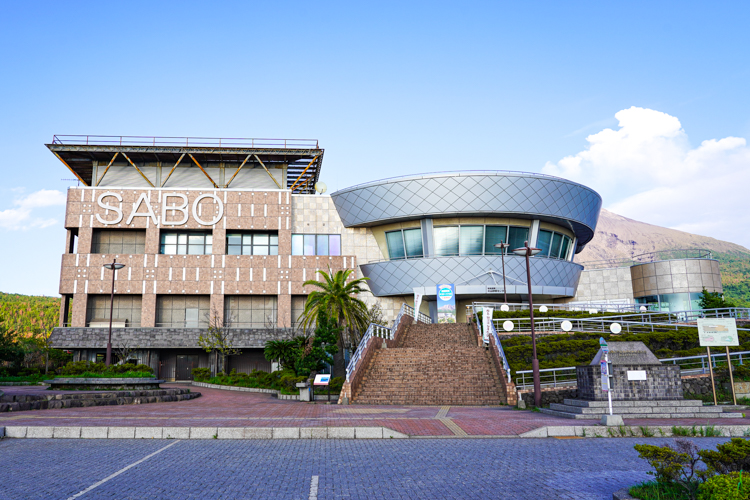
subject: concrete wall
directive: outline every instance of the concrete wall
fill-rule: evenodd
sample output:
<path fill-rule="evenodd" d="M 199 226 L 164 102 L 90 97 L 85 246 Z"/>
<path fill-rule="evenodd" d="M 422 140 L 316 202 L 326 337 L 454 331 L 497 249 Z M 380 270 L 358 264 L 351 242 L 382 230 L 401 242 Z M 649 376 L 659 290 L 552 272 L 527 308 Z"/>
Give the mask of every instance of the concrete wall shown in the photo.
<path fill-rule="evenodd" d="M 630 268 L 623 267 L 619 268 L 584 270 L 581 274 L 576 294 L 572 301 L 577 302 L 599 302 L 628 299 L 631 303 L 634 299 Z"/>
<path fill-rule="evenodd" d="M 711 259 L 679 259 L 635 265 L 630 268 L 633 286 L 633 293 L 635 297 L 642 297 L 661 294 L 684 293 L 690 292 L 699 294 L 704 286 L 709 292 L 723 292 L 718 261 Z"/>

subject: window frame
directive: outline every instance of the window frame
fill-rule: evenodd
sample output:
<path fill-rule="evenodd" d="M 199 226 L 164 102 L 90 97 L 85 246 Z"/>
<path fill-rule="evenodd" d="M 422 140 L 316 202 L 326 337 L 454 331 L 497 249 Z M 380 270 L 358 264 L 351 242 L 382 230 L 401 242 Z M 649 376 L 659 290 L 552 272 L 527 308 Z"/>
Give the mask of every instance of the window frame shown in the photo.
<path fill-rule="evenodd" d="M 386 245 L 388 252 L 388 260 L 403 260 L 419 258 L 424 258 L 424 246 L 422 238 L 422 227 L 402 228 L 383 232 L 386 236 Z M 415 230 L 420 232 L 420 239 L 422 242 L 422 253 L 411 256 L 409 254 L 404 233 L 406 231 L 415 231 Z M 388 235 L 394 233 L 400 233 L 404 257 L 391 257 L 391 249 L 388 243 Z"/>
<path fill-rule="evenodd" d="M 161 230 L 159 236 L 159 254 L 164 255 L 211 255 L 213 250 L 213 231 L 187 231 Z M 190 243 L 190 236 L 196 236 L 199 235 L 203 237 L 203 244 Z M 176 243 L 165 243 L 164 238 L 171 235 L 177 236 Z M 203 253 L 191 253 L 191 247 L 199 247 L 202 246 Z M 168 246 L 172 246 L 176 248 L 174 253 L 167 253 L 164 248 Z M 184 246 L 185 253 L 180 253 L 180 246 Z M 180 242 L 180 236 L 184 236 L 184 243 Z"/>
<path fill-rule="evenodd" d="M 568 261 L 573 242 L 573 238 L 559 231 L 548 229 L 540 229 L 539 232 L 543 231 L 551 233 L 549 248 L 546 256 L 541 253 L 537 254 L 537 257 L 547 258 L 559 260 Z M 557 256 L 550 255 L 553 246 L 554 238 L 558 234 L 561 238 Z M 565 255 L 561 255 L 564 248 L 565 250 Z M 566 243 L 567 240 L 567 247 Z"/>
<path fill-rule="evenodd" d="M 226 255 L 247 255 L 270 256 L 278 255 L 278 246 L 279 238 L 278 231 L 239 231 L 227 232 L 225 236 L 226 244 Z M 266 235 L 267 239 L 267 244 L 255 244 L 256 237 L 261 237 Z M 229 238 L 240 236 L 240 243 L 230 243 Z M 266 248 L 268 253 L 256 253 L 256 248 Z M 230 249 L 235 249 L 239 247 L 240 253 L 230 253 Z M 251 253 L 245 253 L 245 248 L 249 248 Z M 246 244 L 246 239 L 250 241 Z M 275 236 L 275 245 L 273 242 Z"/>
<path fill-rule="evenodd" d="M 458 227 L 458 233 L 459 251 L 457 255 L 439 255 L 435 254 L 436 257 L 453 257 L 458 256 L 462 257 L 481 256 L 500 256 L 501 252 L 492 253 L 488 253 L 486 245 L 487 245 L 487 227 L 501 227 L 505 228 L 505 238 L 502 242 L 507 243 L 510 238 L 510 228 L 517 228 L 524 229 L 530 232 L 531 228 L 530 226 L 526 226 L 495 224 L 478 224 L 470 223 L 468 224 L 451 224 L 435 226 L 433 228 L 433 241 L 435 241 L 435 237 L 434 230 L 439 228 L 454 227 Z M 461 227 L 463 226 L 482 227 L 482 249 L 481 253 L 464 253 L 461 247 Z M 507 255 L 514 249 L 508 247 L 502 252 Z"/>
<path fill-rule="evenodd" d="M 333 256 L 338 257 L 342 256 L 342 241 L 340 233 L 292 233 L 291 237 L 292 247 L 292 256 Z M 319 238 L 323 237 L 327 238 L 327 243 L 328 253 L 324 254 L 317 253 L 319 246 Z M 311 239 L 312 241 L 311 247 L 314 253 L 305 253 L 306 246 L 305 239 Z M 302 254 L 295 250 L 295 240 L 300 241 L 301 239 L 301 250 Z M 338 254 L 331 254 L 331 248 L 338 248 Z M 337 245 L 330 244 L 337 239 Z"/>

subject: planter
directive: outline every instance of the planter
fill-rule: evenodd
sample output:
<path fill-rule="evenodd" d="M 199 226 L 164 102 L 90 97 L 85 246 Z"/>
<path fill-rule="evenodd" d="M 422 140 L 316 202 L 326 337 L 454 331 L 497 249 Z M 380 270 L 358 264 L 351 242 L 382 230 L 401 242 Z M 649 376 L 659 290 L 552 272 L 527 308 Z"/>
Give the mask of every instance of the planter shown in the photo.
<path fill-rule="evenodd" d="M 55 390 L 137 390 L 160 389 L 159 384 L 165 381 L 152 378 L 79 378 L 71 377 L 69 378 L 57 378 L 44 382 L 50 385 L 50 389 Z"/>

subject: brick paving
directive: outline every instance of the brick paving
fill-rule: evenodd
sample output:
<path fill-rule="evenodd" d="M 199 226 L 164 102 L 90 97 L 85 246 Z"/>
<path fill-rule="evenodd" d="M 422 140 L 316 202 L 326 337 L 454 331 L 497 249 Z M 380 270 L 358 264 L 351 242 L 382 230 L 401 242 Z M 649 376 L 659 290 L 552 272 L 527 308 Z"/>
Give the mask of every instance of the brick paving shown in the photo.
<path fill-rule="evenodd" d="M 0 413 L 0 426 L 60 426 L 187 427 L 325 427 L 382 426 L 413 436 L 453 436 L 465 433 L 470 436 L 514 436 L 545 426 L 595 425 L 599 420 L 570 420 L 529 411 L 518 411 L 508 407 L 474 407 L 452 406 L 446 409 L 439 406 L 357 405 L 343 406 L 282 401 L 269 394 L 230 391 L 192 387 L 203 396 L 189 401 L 138 405 L 93 407 Z M 626 419 L 625 423 L 632 426 L 645 425 L 750 425 L 750 419 Z M 40 386 L 1 387 L 7 393 L 37 392 L 46 390 Z M 187 387 L 182 384 L 162 384 L 163 387 Z M 450 422 L 457 425 L 462 432 L 452 431 Z"/>
<path fill-rule="evenodd" d="M 455 499 L 545 500 L 549 499 L 610 500 L 614 491 L 647 479 L 648 463 L 637 458 L 633 445 L 637 443 L 664 444 L 671 439 L 604 438 L 565 440 L 550 439 L 414 440 L 279 440 L 257 441 L 92 440 L 87 441 L 56 439 L 0 440 L 0 498 L 5 500 L 69 498 L 167 446 L 171 446 L 80 496 L 81 500 L 110 499 L 262 499 L 309 500 L 313 478 L 318 477 L 316 500 Z M 713 448 L 725 439 L 702 438 L 694 441 L 703 448 Z"/>

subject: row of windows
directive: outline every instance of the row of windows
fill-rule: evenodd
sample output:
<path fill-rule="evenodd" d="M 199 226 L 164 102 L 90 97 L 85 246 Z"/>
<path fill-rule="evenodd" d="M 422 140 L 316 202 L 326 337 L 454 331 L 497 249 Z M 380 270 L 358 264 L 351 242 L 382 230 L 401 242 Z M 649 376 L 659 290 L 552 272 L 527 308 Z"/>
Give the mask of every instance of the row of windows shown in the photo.
<path fill-rule="evenodd" d="M 156 327 L 206 328 L 210 320 L 210 296 L 192 296 L 170 295 L 157 297 L 156 310 Z M 231 328 L 273 328 L 277 321 L 277 296 L 226 296 L 224 304 L 224 313 L 225 321 L 231 318 Z M 126 327 L 141 327 L 141 315 L 142 297 L 138 295 L 115 295 L 112 316 L 114 322 L 124 323 Z M 88 295 L 87 326 L 105 324 L 109 322 L 110 314 L 110 295 Z M 301 298 L 303 305 L 305 298 Z"/>
<path fill-rule="evenodd" d="M 335 234 L 320 234 L 316 235 L 304 234 L 292 234 L 292 255 L 312 255 L 337 256 L 341 256 L 341 235 Z"/>
<path fill-rule="evenodd" d="M 503 251 L 494 245 L 508 242 L 509 246 L 505 250 L 506 254 L 514 249 L 523 247 L 529 236 L 529 228 L 525 227 L 486 225 L 459 225 L 451 226 L 433 227 L 433 238 L 436 256 L 498 255 Z M 386 232 L 386 241 L 390 260 L 423 257 L 422 232 L 420 228 Z M 543 250 L 538 256 L 566 259 L 571 245 L 571 238 L 553 231 L 539 230 L 537 246 Z"/>
<path fill-rule="evenodd" d="M 166 232 L 161 234 L 161 238 L 160 253 L 167 255 L 206 255 L 212 253 L 212 234 L 208 233 L 188 233 Z"/>
<path fill-rule="evenodd" d="M 278 234 L 274 233 L 254 233 L 250 234 L 235 233 L 231 234 L 227 234 L 227 255 L 278 255 Z"/>

